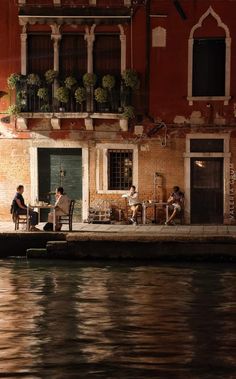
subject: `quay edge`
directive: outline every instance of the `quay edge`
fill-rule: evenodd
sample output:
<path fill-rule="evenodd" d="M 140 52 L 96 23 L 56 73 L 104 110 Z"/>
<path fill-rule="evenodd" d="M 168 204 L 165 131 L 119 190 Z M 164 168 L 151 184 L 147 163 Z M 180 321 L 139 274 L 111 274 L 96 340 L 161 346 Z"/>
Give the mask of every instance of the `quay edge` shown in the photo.
<path fill-rule="evenodd" d="M 236 236 L 232 235 L 220 235 L 204 236 L 200 235 L 188 236 L 160 236 L 156 234 L 140 235 L 129 233 L 120 233 L 76 232 L 74 233 L 57 233 L 33 234 L 31 239 L 25 234 L 20 237 L 21 245 L 25 250 L 21 252 L 29 258 L 64 259 L 87 260 L 96 260 L 100 259 L 107 260 L 125 259 L 138 260 L 180 261 L 225 261 L 236 262 Z M 14 256 L 12 248 L 9 255 Z M 20 255 L 18 249 L 16 255 Z M 9 252 L 9 248 L 5 253 Z"/>

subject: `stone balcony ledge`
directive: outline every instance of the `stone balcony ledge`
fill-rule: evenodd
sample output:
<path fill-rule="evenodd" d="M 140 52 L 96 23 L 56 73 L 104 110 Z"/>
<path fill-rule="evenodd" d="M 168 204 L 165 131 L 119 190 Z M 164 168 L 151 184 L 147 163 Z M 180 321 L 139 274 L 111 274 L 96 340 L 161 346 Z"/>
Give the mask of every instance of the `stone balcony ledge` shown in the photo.
<path fill-rule="evenodd" d="M 28 119 L 40 119 L 47 118 L 51 120 L 52 129 L 60 129 L 61 119 L 84 119 L 86 130 L 93 130 L 93 119 L 100 119 L 119 120 L 120 128 L 123 132 L 128 130 L 128 120 L 122 117 L 122 114 L 114 113 L 104 113 L 92 112 L 94 113 L 86 112 L 28 112 L 21 112 L 17 117 L 17 130 L 27 130 L 27 123 Z"/>

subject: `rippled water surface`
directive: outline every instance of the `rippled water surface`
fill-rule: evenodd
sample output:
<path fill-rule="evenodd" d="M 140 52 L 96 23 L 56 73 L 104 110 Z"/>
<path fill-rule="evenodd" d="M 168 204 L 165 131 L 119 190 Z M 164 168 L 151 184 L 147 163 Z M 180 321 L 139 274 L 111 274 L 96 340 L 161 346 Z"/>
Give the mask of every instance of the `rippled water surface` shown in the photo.
<path fill-rule="evenodd" d="M 20 261 L 0 261 L 0 378 L 42 378 L 59 379 L 75 378 L 138 379 L 143 378 L 160 379 L 164 378 L 197 379 L 236 379 L 236 267 L 219 265 L 178 266 L 162 265 L 136 265 L 116 263 L 97 265 L 62 262 Z"/>

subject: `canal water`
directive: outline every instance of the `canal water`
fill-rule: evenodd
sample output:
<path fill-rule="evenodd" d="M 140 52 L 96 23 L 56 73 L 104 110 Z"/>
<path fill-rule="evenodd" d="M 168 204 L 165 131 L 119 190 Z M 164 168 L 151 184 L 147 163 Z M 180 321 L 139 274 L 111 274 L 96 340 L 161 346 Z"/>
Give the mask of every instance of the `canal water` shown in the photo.
<path fill-rule="evenodd" d="M 32 261 L 20 260 L 0 261 L 0 378 L 65 379 L 75 378 L 138 379 L 144 378 L 155 379 L 236 379 L 236 266 L 212 265 L 203 264 L 197 265 L 137 265 L 125 263 L 80 264 L 76 262 Z"/>

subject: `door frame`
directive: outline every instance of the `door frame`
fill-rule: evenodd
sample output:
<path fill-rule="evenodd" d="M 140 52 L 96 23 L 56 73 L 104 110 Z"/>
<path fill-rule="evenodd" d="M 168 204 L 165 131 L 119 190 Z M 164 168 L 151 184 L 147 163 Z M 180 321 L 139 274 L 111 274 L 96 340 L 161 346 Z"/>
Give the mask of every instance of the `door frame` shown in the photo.
<path fill-rule="evenodd" d="M 230 215 L 230 205 L 229 201 L 230 195 L 230 160 L 231 154 L 229 151 L 230 133 L 221 133 L 217 134 L 209 133 L 191 133 L 186 135 L 186 151 L 184 154 L 184 163 L 185 197 L 185 222 L 190 225 L 191 215 L 191 200 L 190 196 L 191 192 L 191 158 L 223 158 L 223 223 L 225 224 L 229 223 Z M 208 153 L 190 152 L 190 139 L 224 139 L 224 151 L 220 153 L 214 152 Z"/>
<path fill-rule="evenodd" d="M 88 219 L 89 195 L 89 150 L 88 145 L 81 145 L 76 142 L 75 143 L 71 142 L 65 143 L 56 142 L 52 144 L 42 143 L 30 148 L 30 161 L 31 183 L 31 202 L 33 202 L 35 198 L 38 198 L 39 189 L 38 184 L 38 149 L 40 148 L 51 149 L 55 148 L 66 149 L 68 150 L 72 148 L 82 149 L 82 221 Z"/>

